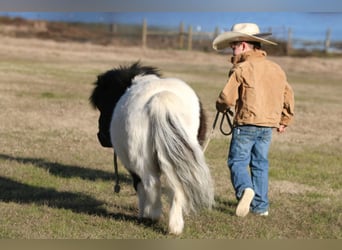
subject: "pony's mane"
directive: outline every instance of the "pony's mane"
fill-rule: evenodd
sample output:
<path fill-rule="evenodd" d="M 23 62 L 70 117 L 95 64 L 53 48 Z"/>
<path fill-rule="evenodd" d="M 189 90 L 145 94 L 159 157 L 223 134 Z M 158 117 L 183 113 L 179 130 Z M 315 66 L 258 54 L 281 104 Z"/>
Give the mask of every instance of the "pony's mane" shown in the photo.
<path fill-rule="evenodd" d="M 149 75 L 151 74 L 156 76 L 161 77 L 158 69 L 154 67 L 148 66 L 141 66 L 140 62 L 136 62 L 129 66 L 120 66 L 99 75 L 98 74 L 97 80 L 94 84 L 95 88 L 91 96 L 90 97 L 90 101 L 94 108 L 98 107 L 99 101 L 106 96 L 117 97 L 115 104 L 128 88 L 132 85 L 132 81 L 136 76 L 141 75 Z"/>

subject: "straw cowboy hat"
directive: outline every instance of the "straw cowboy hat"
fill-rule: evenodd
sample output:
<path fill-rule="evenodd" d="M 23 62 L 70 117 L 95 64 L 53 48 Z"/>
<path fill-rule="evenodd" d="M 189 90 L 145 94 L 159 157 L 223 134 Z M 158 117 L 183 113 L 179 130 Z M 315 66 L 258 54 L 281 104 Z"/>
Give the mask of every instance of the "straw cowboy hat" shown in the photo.
<path fill-rule="evenodd" d="M 232 42 L 244 41 L 259 42 L 265 44 L 277 45 L 276 43 L 265 39 L 264 38 L 269 36 L 272 34 L 270 33 L 260 33 L 260 29 L 259 28 L 256 24 L 252 23 L 239 23 L 232 26 L 231 31 L 222 33 L 215 38 L 213 42 L 213 48 L 216 50 L 221 50 L 229 47 Z"/>

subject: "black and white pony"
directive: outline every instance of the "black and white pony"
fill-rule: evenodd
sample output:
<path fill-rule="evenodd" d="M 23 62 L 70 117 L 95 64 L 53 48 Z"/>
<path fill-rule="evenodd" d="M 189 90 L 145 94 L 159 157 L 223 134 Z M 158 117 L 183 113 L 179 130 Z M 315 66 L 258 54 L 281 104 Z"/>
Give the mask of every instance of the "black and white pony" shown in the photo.
<path fill-rule="evenodd" d="M 98 139 L 103 147 L 113 147 L 118 157 L 133 177 L 134 187 L 136 189 L 139 201 L 139 217 L 157 220 L 161 215 L 162 210 L 161 197 L 161 174 L 164 174 L 173 194 L 169 217 L 169 233 L 178 234 L 182 233 L 184 226 L 183 214 L 203 208 L 211 208 L 214 202 L 214 196 L 212 179 L 201 146 L 204 140 L 206 127 L 202 108 L 199 99 L 193 90 L 184 82 L 178 79 L 161 77 L 156 68 L 143 66 L 139 62 L 127 67 L 121 67 L 111 70 L 99 75 L 90 99 L 91 103 L 100 111 Z"/>

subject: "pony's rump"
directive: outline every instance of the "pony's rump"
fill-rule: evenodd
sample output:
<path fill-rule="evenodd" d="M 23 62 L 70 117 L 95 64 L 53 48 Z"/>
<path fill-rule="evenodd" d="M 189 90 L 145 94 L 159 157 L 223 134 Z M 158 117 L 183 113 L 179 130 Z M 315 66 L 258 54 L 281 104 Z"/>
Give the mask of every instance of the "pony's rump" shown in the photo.
<path fill-rule="evenodd" d="M 204 156 L 200 145 L 196 137 L 190 135 L 184 128 L 186 125 L 186 118 L 182 112 L 173 112 L 175 106 L 184 107 L 180 98 L 172 92 L 168 91 L 164 91 L 159 93 L 152 97 L 148 104 L 148 108 L 150 117 L 153 142 L 153 151 L 156 153 L 160 168 L 165 175 L 169 184 L 173 189 L 181 187 L 188 202 L 188 207 L 184 207 L 185 211 L 190 210 L 195 211 L 200 208 L 211 208 L 214 202 L 213 191 L 213 186 L 210 176 L 209 170 L 205 162 Z"/>

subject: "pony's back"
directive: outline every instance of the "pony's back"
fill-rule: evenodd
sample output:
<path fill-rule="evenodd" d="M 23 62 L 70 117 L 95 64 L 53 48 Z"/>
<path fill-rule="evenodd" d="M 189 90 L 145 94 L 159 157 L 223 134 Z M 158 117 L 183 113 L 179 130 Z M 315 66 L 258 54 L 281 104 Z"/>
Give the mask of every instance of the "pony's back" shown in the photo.
<path fill-rule="evenodd" d="M 167 91 L 178 97 L 178 101 L 168 105 L 168 111 L 172 113 L 176 113 L 185 120 L 187 132 L 195 141 L 200 123 L 199 115 L 200 111 L 199 101 L 194 91 L 186 84 L 181 80 L 169 78 L 165 79 L 152 75 L 134 77 L 131 87 L 126 90 L 125 94 L 121 97 L 114 110 L 112 121 L 110 128 L 113 145 L 118 154 L 123 156 L 122 161 L 127 162 L 126 167 L 130 169 L 131 167 L 143 171 L 139 166 L 131 166 L 137 161 L 142 158 L 146 158 L 151 155 L 151 151 L 152 137 L 151 133 L 154 125 L 151 122 L 150 117 L 151 100 L 163 92 Z M 145 169 L 148 166 L 140 166 Z M 140 152 L 140 154 L 133 153 Z"/>

